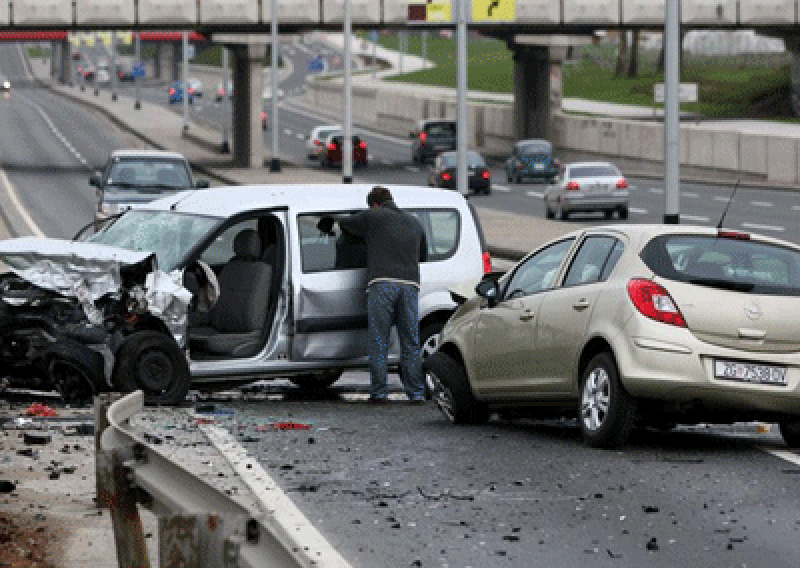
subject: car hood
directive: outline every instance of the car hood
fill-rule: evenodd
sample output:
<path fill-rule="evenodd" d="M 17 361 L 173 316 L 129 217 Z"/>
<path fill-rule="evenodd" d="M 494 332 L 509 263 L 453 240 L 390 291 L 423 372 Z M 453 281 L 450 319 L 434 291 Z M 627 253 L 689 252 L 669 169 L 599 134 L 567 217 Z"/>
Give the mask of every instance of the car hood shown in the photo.
<path fill-rule="evenodd" d="M 0 241 L 0 265 L 4 265 L 21 278 L 38 287 L 69 297 L 76 298 L 82 305 L 92 305 L 105 294 L 119 292 L 123 285 L 123 273 L 138 275 L 133 283 L 142 287 L 149 312 L 164 321 L 179 344 L 184 342 L 188 317 L 188 307 L 193 295 L 180 284 L 182 274 L 178 271 L 168 274 L 158 270 L 156 254 L 148 251 L 134 251 L 95 243 L 32 237 L 24 237 Z"/>

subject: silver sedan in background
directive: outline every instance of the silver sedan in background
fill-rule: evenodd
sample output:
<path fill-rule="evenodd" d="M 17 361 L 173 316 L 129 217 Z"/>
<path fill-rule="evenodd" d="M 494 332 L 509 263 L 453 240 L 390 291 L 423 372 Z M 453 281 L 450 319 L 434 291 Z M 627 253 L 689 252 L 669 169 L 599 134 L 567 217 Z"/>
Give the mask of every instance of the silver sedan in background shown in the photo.
<path fill-rule="evenodd" d="M 620 219 L 627 219 L 629 208 L 629 187 L 626 179 L 616 166 L 607 162 L 577 162 L 565 165 L 556 178 L 554 184 L 550 185 L 545 192 L 544 198 L 546 217 L 564 220 L 573 212 L 583 212 L 602 211 L 607 219 L 611 218 L 616 210 Z"/>

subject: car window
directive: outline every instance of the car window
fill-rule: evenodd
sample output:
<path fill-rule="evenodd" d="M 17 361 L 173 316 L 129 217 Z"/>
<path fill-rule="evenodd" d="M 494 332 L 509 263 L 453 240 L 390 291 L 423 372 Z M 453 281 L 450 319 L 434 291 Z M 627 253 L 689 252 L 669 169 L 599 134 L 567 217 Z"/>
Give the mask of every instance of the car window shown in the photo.
<path fill-rule="evenodd" d="M 581 166 L 571 167 L 569 170 L 569 177 L 572 178 L 609 177 L 616 177 L 620 175 L 620 172 L 614 167 L 610 165 L 595 165 L 591 166 Z"/>
<path fill-rule="evenodd" d="M 147 158 L 137 158 L 133 159 L 121 159 L 112 163 L 106 183 L 107 187 L 122 184 L 146 187 L 156 185 L 162 185 L 179 189 L 186 188 L 191 186 L 189 171 L 183 161 L 179 160 L 151 159 Z"/>
<path fill-rule="evenodd" d="M 521 147 L 521 153 L 526 155 L 543 154 L 550 154 L 551 150 L 550 146 L 546 144 L 532 144 Z"/>
<path fill-rule="evenodd" d="M 530 295 L 553 287 L 560 266 L 567 252 L 574 242 L 574 237 L 557 242 L 538 252 L 527 259 L 514 270 L 506 287 L 505 299 L 510 299 Z"/>
<path fill-rule="evenodd" d="M 564 281 L 564 286 L 570 286 L 593 283 L 600 281 L 607 262 L 617 242 L 616 238 L 609 236 L 590 236 L 585 239 L 571 264 Z"/>
<path fill-rule="evenodd" d="M 452 122 L 436 122 L 426 124 L 424 130 L 428 136 L 456 136 L 456 124 Z"/>
<path fill-rule="evenodd" d="M 200 259 L 211 266 L 220 266 L 225 264 L 231 260 L 234 256 L 234 252 L 233 243 L 235 238 L 242 230 L 249 229 L 258 230 L 258 226 L 257 219 L 249 219 L 225 229 L 221 234 L 217 236 L 201 255 Z"/>
<path fill-rule="evenodd" d="M 333 235 L 327 235 L 316 229 L 321 216 L 330 216 L 336 221 L 357 211 L 333 214 L 307 214 L 299 215 L 297 220 L 303 271 L 305 273 L 366 267 L 366 248 L 365 243 L 344 233 L 335 224 Z M 441 261 L 450 258 L 456 253 L 460 241 L 461 227 L 460 213 L 454 209 L 411 209 L 407 211 L 419 220 L 425 232 L 428 255 L 427 262 Z"/>
<path fill-rule="evenodd" d="M 732 238 L 719 238 L 712 236 L 688 235 L 663 235 L 654 238 L 645 246 L 640 255 L 645 264 L 657 275 L 668 279 L 703 285 L 717 285 L 755 294 L 800 296 L 800 252 L 783 246 Z"/>

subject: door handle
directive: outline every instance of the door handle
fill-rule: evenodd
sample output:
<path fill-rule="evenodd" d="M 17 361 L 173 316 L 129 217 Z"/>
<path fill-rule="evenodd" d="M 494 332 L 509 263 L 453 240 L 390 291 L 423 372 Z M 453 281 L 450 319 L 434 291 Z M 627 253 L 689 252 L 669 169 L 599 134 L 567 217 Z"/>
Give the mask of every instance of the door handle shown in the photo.
<path fill-rule="evenodd" d="M 581 311 L 589 307 L 589 303 L 586 299 L 582 299 L 572 305 L 575 310 Z"/>
<path fill-rule="evenodd" d="M 529 309 L 525 309 L 521 314 L 520 312 L 519 319 L 522 321 L 526 321 L 530 320 L 534 318 L 534 313 Z"/>

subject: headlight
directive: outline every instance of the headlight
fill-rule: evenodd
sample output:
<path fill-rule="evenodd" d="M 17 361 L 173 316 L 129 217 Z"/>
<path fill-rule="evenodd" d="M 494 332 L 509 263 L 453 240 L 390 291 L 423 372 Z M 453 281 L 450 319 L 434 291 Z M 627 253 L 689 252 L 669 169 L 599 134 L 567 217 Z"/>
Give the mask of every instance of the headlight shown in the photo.
<path fill-rule="evenodd" d="M 10 81 L 7 80 L 3 82 L 3 89 L 8 90 L 10 90 L 11 86 Z"/>
<path fill-rule="evenodd" d="M 31 299 L 27 297 L 5 296 L 0 298 L 3 302 L 11 306 L 16 307 L 20 307 L 25 306 L 31 303 Z"/>

